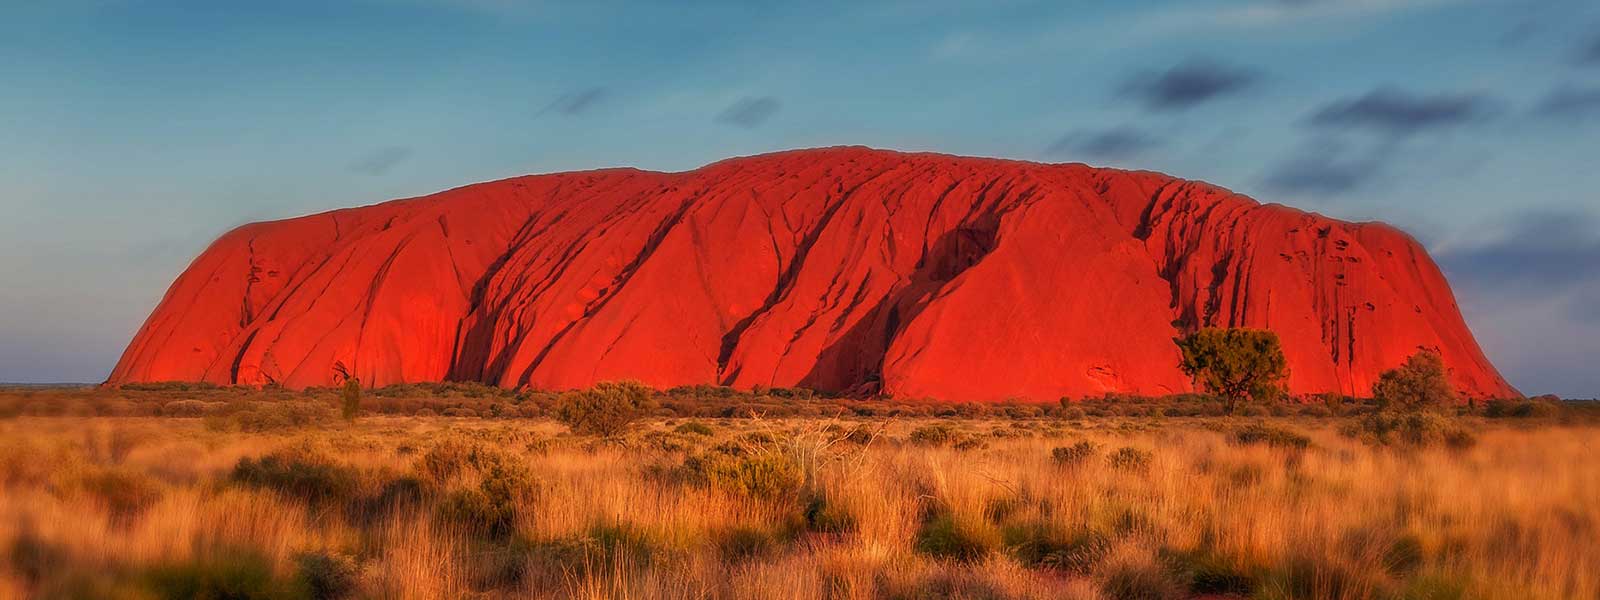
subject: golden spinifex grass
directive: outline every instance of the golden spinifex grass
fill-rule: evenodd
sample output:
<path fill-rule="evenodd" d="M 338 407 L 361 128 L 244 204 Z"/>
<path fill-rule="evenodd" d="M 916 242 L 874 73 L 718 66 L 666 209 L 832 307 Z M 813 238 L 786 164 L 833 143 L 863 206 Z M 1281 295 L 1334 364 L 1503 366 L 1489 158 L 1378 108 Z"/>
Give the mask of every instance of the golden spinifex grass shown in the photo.
<path fill-rule="evenodd" d="M 1285 598 L 1595 598 L 1600 591 L 1600 483 L 1593 428 L 1553 425 L 1523 428 L 1469 419 L 1478 443 L 1415 449 L 1373 446 L 1340 434 L 1335 419 L 835 420 L 653 420 L 618 441 L 572 436 L 553 422 L 388 417 L 241 433 L 193 419 L 20 417 L 0 421 L 0 597 L 483 598 L 1177 598 L 1198 596 Z"/>

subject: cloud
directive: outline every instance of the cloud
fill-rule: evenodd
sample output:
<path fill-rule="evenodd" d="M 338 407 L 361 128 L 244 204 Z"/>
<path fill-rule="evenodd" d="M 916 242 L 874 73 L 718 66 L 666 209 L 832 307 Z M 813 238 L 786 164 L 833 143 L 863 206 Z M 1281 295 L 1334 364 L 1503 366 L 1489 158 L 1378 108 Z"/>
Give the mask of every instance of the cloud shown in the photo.
<path fill-rule="evenodd" d="M 1309 125 L 1325 128 L 1365 129 L 1398 137 L 1403 137 L 1429 130 L 1446 129 L 1490 118 L 1492 101 L 1482 94 L 1439 94 L 1423 96 L 1392 88 L 1379 88 L 1361 97 L 1336 101 L 1314 112 L 1308 120 Z"/>
<path fill-rule="evenodd" d="M 1130 78 L 1119 90 L 1119 95 L 1140 102 L 1147 110 L 1156 111 L 1183 110 L 1231 94 L 1239 92 L 1255 83 L 1260 77 L 1253 71 L 1202 59 L 1185 61 L 1160 73 L 1143 73 Z"/>
<path fill-rule="evenodd" d="M 535 116 L 541 116 L 547 113 L 554 113 L 564 116 L 578 116 L 590 110 L 596 105 L 603 101 L 608 94 L 607 89 L 600 87 L 591 87 L 577 91 L 565 93 L 540 110 Z"/>
<path fill-rule="evenodd" d="M 1577 57 L 1579 64 L 1596 65 L 1600 65 L 1600 35 L 1597 35 L 1580 49 Z"/>
<path fill-rule="evenodd" d="M 1195 8 L 1181 11 L 1168 11 L 1154 24 L 1167 25 L 1166 29 L 1192 30 L 1198 28 L 1240 29 L 1257 29 L 1326 24 L 1342 21 L 1382 17 L 1409 11 L 1425 9 L 1464 2 L 1468 0 L 1260 0 L 1221 6 L 1197 3 Z"/>
<path fill-rule="evenodd" d="M 1263 182 L 1267 189 L 1276 192 L 1321 195 L 1339 195 L 1364 187 L 1381 174 L 1388 154 L 1383 148 L 1357 154 L 1345 144 L 1329 140 L 1323 140 L 1306 146 L 1273 167 Z"/>
<path fill-rule="evenodd" d="M 1161 141 L 1141 130 L 1126 126 L 1094 131 L 1081 130 L 1066 134 L 1046 149 L 1046 154 L 1058 156 L 1081 156 L 1094 159 L 1113 160 L 1135 157 L 1161 145 Z"/>
<path fill-rule="evenodd" d="M 396 166 L 408 159 L 413 153 L 412 148 L 400 146 L 391 146 L 378 149 L 357 159 L 349 165 L 349 170 L 358 173 L 375 176 L 386 174 Z"/>
<path fill-rule="evenodd" d="M 1539 116 L 1580 119 L 1600 115 L 1600 88 L 1566 85 L 1554 89 L 1541 100 L 1534 110 Z"/>
<path fill-rule="evenodd" d="M 1487 243 L 1452 250 L 1439 256 L 1441 262 L 1455 275 L 1470 284 L 1500 287 L 1520 284 L 1533 286 L 1537 290 L 1547 291 L 1583 284 L 1600 278 L 1600 222 L 1593 214 L 1577 212 L 1550 212 L 1527 215 L 1515 219 L 1504 234 Z"/>
<path fill-rule="evenodd" d="M 776 114 L 781 107 L 781 103 L 775 98 L 768 96 L 761 97 L 748 97 L 740 99 L 726 108 L 716 117 L 716 121 L 746 128 L 753 128 L 762 124 Z"/>

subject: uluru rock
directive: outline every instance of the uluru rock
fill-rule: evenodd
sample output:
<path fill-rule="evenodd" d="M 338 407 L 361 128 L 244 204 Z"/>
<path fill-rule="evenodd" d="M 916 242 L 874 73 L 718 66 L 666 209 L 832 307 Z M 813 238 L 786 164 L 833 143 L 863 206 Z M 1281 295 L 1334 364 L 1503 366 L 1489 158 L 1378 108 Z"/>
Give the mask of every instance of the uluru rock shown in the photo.
<path fill-rule="evenodd" d="M 375 205 L 240 227 L 217 240 L 180 276 L 126 350 L 108 383 L 184 380 L 232 384 L 330 385 L 344 368 L 371 385 L 451 379 L 561 390 L 622 378 L 654 385 L 804 386 L 827 391 L 975 401 L 1130 393 L 1157 395 L 1191 390 L 1171 338 L 1200 327 L 1257 327 L 1278 332 L 1289 363 L 1291 391 L 1367 395 L 1378 375 L 1421 348 L 1440 352 L 1459 390 L 1476 398 L 1516 394 L 1479 350 L 1441 273 L 1417 241 L 1384 224 L 1342 222 L 1156 173 L 835 147 L 732 159 L 680 174 L 621 169 L 520 177 Z"/>

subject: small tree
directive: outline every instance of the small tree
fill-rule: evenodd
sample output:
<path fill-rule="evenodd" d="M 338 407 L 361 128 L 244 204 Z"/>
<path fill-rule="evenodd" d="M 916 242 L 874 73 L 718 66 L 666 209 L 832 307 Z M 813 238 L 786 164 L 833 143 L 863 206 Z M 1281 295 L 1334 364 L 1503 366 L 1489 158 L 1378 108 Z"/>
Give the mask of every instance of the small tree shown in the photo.
<path fill-rule="evenodd" d="M 1448 380 L 1447 371 L 1439 354 L 1425 349 L 1412 355 L 1399 367 L 1382 373 L 1373 388 L 1374 397 L 1382 408 L 1394 408 L 1410 411 L 1415 411 L 1452 404 L 1457 396 Z"/>
<path fill-rule="evenodd" d="M 350 377 L 345 380 L 341 392 L 341 406 L 343 418 L 348 421 L 354 421 L 359 416 L 362 390 L 361 384 L 358 378 Z"/>
<path fill-rule="evenodd" d="M 362 389 L 359 379 L 353 376 L 345 365 L 341 362 L 336 362 L 334 367 L 336 378 L 342 380 L 341 397 L 341 409 L 342 417 L 347 421 L 354 421 L 359 415 Z"/>
<path fill-rule="evenodd" d="M 1180 367 L 1198 386 L 1224 399 L 1227 414 L 1233 414 L 1239 402 L 1249 400 L 1268 401 L 1282 393 L 1281 382 L 1287 377 L 1288 369 L 1276 334 L 1266 330 L 1233 328 L 1227 329 L 1207 328 L 1173 340 L 1183 353 Z"/>
<path fill-rule="evenodd" d="M 567 425 L 576 433 L 613 437 L 625 432 L 631 423 L 654 407 L 653 391 L 637 381 L 600 382 L 589 390 L 564 393 L 556 412 L 556 419 Z"/>

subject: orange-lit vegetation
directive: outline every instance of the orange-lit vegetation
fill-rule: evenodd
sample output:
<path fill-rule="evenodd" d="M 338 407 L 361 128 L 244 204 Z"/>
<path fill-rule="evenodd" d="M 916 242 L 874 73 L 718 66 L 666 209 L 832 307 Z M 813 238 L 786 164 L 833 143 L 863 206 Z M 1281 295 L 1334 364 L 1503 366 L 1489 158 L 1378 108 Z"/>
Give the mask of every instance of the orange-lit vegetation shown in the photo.
<path fill-rule="evenodd" d="M 381 390 L 363 396 L 364 415 L 352 424 L 340 418 L 336 390 L 306 394 L 169 386 L 150 390 L 13 390 L 0 394 L 8 417 L 0 420 L 0 597 L 81 598 L 502 598 L 1180 598 L 1198 595 L 1275 598 L 1595 598 L 1600 586 L 1600 464 L 1593 459 L 1598 430 L 1584 410 L 1542 402 L 1511 402 L 1417 415 L 1441 428 L 1439 436 L 1381 438 L 1363 423 L 1372 418 L 1411 418 L 1356 404 L 1283 405 L 1260 410 L 1287 416 L 1214 417 L 1217 406 L 1153 400 L 1007 408 L 964 419 L 971 407 L 906 406 L 904 416 L 857 416 L 849 402 L 782 399 L 839 417 L 735 418 L 674 416 L 669 394 L 639 405 L 650 414 L 603 437 L 575 434 L 551 418 L 510 416 L 544 399 L 468 387 L 510 407 L 501 417 L 387 416 L 371 412 L 402 396 Z M 56 412 L 96 414 L 115 401 L 120 412 L 171 417 L 36 416 L 46 398 Z M 439 387 L 427 402 L 443 402 L 457 392 Z M 420 405 L 417 410 L 449 412 L 460 406 Z"/>

